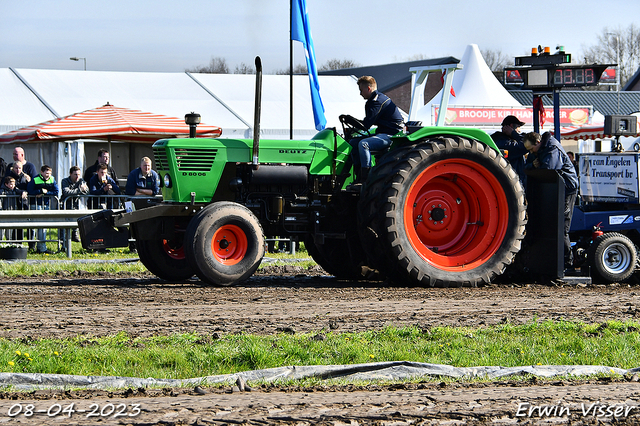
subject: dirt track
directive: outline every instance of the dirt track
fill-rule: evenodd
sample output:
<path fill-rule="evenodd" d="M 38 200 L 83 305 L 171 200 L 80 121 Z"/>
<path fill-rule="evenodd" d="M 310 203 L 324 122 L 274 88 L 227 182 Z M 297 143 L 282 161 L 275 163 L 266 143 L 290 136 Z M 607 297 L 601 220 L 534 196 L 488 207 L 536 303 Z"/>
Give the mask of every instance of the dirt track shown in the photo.
<path fill-rule="evenodd" d="M 456 326 L 484 326 L 509 321 L 515 324 L 534 319 L 571 319 L 595 322 L 632 319 L 640 316 L 640 287 L 624 285 L 594 286 L 493 285 L 476 289 L 391 288 L 382 283 L 365 284 L 339 281 L 322 275 L 322 270 L 303 271 L 291 266 L 268 271 L 273 275 L 256 276 L 239 287 L 213 288 L 201 285 L 197 280 L 187 283 L 166 283 L 151 277 L 77 276 L 34 278 L 28 277 L 6 281 L 0 286 L 2 297 L 0 338 L 62 337 L 82 334 L 100 336 L 124 330 L 137 337 L 191 331 L 204 334 L 302 332 L 336 331 L 341 332 L 378 329 L 388 325 L 429 327 L 444 324 Z M 108 392 L 102 391 L 85 391 L 73 393 L 39 391 L 35 394 L 0 394 L 0 422 L 9 421 L 25 424 L 92 424 L 96 422 L 114 424 L 209 424 L 245 422 L 259 424 L 312 423 L 409 424 L 452 420 L 469 424 L 543 420 L 593 423 L 599 420 L 612 420 L 605 408 L 616 414 L 628 409 L 626 416 L 618 416 L 618 420 L 640 423 L 640 407 L 640 391 L 638 381 L 531 382 L 527 387 L 508 382 L 485 385 L 447 385 L 419 384 L 366 389 L 340 388 L 289 389 L 261 388 L 249 393 L 205 389 L 206 394 L 200 395 L 189 389 Z M 39 409 L 49 410 L 57 402 L 64 408 L 75 401 L 77 408 L 88 408 L 92 402 L 102 409 L 110 403 L 124 403 L 125 414 L 133 414 L 132 404 L 140 404 L 141 414 L 127 417 L 87 417 L 87 413 L 76 413 L 70 418 L 59 415 L 47 420 L 46 415 L 8 417 L 9 410 L 16 402 L 26 406 L 30 401 Z M 562 417 L 536 415 L 535 407 L 531 417 L 515 415 L 527 411 L 524 401 L 536 406 L 566 407 Z M 605 404 L 596 415 L 582 415 L 595 401 Z"/>

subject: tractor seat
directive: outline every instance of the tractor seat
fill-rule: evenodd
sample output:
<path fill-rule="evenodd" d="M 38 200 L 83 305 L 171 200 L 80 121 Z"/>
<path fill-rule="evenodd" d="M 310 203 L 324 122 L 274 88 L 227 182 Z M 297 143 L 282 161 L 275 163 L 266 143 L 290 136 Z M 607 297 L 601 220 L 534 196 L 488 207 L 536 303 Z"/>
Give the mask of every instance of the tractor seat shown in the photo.
<path fill-rule="evenodd" d="M 409 134 L 413 133 L 423 127 L 421 121 L 408 121 L 405 126 L 406 128 L 406 133 Z"/>

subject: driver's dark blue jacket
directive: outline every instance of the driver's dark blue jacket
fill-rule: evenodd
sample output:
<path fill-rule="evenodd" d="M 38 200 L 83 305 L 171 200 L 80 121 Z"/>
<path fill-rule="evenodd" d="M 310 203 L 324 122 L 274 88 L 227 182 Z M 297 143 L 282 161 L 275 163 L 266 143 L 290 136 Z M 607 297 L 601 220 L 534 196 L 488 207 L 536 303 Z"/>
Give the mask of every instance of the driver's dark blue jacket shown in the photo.
<path fill-rule="evenodd" d="M 376 124 L 377 127 L 376 134 L 382 133 L 394 135 L 403 129 L 403 119 L 397 107 L 389 97 L 376 90 L 371 95 L 365 105 L 365 110 L 366 116 L 363 121 L 365 128 L 368 129 Z"/>

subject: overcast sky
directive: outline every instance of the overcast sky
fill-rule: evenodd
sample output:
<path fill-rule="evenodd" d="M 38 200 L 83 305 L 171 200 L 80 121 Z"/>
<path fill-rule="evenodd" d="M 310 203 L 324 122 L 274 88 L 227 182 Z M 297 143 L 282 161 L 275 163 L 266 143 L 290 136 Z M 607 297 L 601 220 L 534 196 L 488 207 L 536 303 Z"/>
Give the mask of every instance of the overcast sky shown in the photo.
<path fill-rule="evenodd" d="M 208 64 L 212 56 L 225 58 L 231 70 L 240 63 L 253 64 L 255 55 L 261 55 L 266 73 L 287 68 L 289 63 L 289 0 L 0 0 L 0 68 L 82 69 L 84 61 L 74 62 L 69 57 L 85 57 L 87 70 L 180 72 L 195 66 Z M 318 65 L 334 58 L 352 60 L 361 65 L 373 65 L 412 60 L 418 55 L 428 58 L 451 56 L 461 58 L 467 45 L 473 43 L 484 49 L 500 51 L 510 57 L 527 55 L 532 46 L 563 46 L 577 58 L 585 47 L 593 45 L 605 27 L 626 29 L 631 23 L 639 24 L 640 18 L 635 0 L 584 0 L 571 2 L 544 0 L 533 2 L 489 0 L 306 0 Z M 296 64 L 304 64 L 304 53 L 297 41 L 294 58 Z"/>

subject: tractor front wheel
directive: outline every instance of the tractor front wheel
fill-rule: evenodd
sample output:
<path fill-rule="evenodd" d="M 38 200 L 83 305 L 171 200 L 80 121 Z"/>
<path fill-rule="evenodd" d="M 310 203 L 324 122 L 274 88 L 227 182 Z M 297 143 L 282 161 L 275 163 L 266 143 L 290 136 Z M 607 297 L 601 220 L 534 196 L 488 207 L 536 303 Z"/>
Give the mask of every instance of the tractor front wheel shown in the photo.
<path fill-rule="evenodd" d="M 186 253 L 191 265 L 200 279 L 213 285 L 228 286 L 236 284 L 250 277 L 259 266 L 265 253 L 264 238 L 264 233 L 258 220 L 250 210 L 239 204 L 231 202 L 217 202 L 208 206 L 197 214 L 190 222 L 186 230 L 185 240 L 189 242 L 186 246 Z"/>
<path fill-rule="evenodd" d="M 164 239 L 143 240 L 141 239 L 136 241 L 136 247 L 140 260 L 149 271 L 163 280 L 172 281 L 183 281 L 195 275 L 195 270 L 186 259 L 183 242 L 183 238 L 184 232 L 175 234 L 174 238 L 168 240 Z"/>

